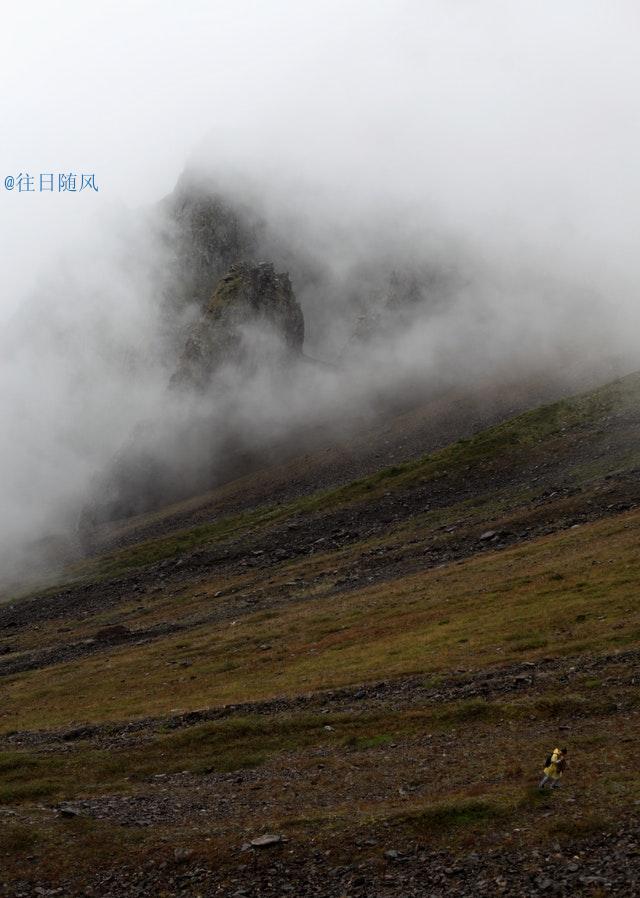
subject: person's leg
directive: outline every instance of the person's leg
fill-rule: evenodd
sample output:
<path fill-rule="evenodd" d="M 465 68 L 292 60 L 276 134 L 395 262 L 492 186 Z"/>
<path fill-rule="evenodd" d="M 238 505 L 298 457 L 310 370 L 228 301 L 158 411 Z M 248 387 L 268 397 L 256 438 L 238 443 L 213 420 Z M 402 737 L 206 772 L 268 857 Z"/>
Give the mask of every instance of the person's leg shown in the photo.
<path fill-rule="evenodd" d="M 557 789 L 560 785 L 561 783 L 560 778 L 556 778 L 558 779 L 554 779 L 551 785 L 552 790 L 553 789 Z"/>
<path fill-rule="evenodd" d="M 549 781 L 549 777 L 545 774 L 540 782 L 538 789 L 543 790 L 545 785 Z"/>

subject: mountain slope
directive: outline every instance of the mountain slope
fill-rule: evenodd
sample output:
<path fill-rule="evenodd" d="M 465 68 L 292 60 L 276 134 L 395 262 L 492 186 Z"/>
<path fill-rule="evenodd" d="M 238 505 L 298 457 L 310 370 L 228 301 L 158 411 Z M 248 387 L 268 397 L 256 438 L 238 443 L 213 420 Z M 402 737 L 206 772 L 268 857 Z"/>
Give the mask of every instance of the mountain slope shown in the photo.
<path fill-rule="evenodd" d="M 31 894 L 43 881 L 71 894 L 171 894 L 306 895 L 635 894 L 640 786 L 637 770 L 640 611 L 638 595 L 640 375 L 633 375 L 594 392 L 536 409 L 437 451 L 321 492 L 295 492 L 280 503 L 228 504 L 216 518 L 215 495 L 122 525 L 108 550 L 67 572 L 65 583 L 0 607 L 0 671 L 4 693 L 0 721 L 1 814 L 8 820 L 0 835 L 6 895 Z M 542 758 L 561 739 L 569 744 L 572 763 L 561 795 L 538 796 L 534 787 Z M 270 848 L 240 850 L 250 839 L 271 831 L 289 839 Z M 78 816 L 59 816 L 69 802 Z"/>

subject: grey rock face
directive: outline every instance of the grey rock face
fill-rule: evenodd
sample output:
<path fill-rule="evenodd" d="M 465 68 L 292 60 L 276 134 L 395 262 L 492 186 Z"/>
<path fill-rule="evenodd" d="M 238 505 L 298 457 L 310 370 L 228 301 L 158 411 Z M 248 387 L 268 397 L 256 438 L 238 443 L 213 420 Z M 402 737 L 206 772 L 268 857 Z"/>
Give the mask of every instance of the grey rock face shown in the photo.
<path fill-rule="evenodd" d="M 180 308 L 194 303 L 204 309 L 210 298 L 212 288 L 232 263 L 255 258 L 257 250 L 257 236 L 260 226 L 251 216 L 248 210 L 243 210 L 220 195 L 203 189 L 201 185 L 191 183 L 185 176 L 164 203 L 170 228 L 168 251 L 174 259 L 173 285 L 170 290 L 174 304 Z"/>
<path fill-rule="evenodd" d="M 170 386 L 193 393 L 206 391 L 216 373 L 225 365 L 242 374 L 259 374 L 270 367 L 285 365 L 301 353 L 304 336 L 304 319 L 287 274 L 276 272 L 273 264 L 242 262 L 232 265 L 217 285 L 201 318 L 193 325 L 184 342 Z M 97 487 L 94 500 L 80 522 L 80 529 L 89 532 L 97 523 L 145 511 L 161 502 L 172 501 L 208 487 L 220 477 L 242 467 L 246 462 L 242 432 L 230 422 L 222 435 L 215 419 L 197 415 L 192 420 L 176 422 L 174 432 L 168 433 L 152 421 L 140 426 L 117 456 Z M 219 395 L 224 395 L 224 387 L 218 382 Z"/>
<path fill-rule="evenodd" d="M 455 273 L 437 265 L 423 265 L 415 269 L 396 269 L 391 272 L 386 286 L 379 296 L 371 296 L 368 308 L 355 321 L 343 354 L 346 358 L 354 347 L 366 345 L 389 336 L 400 330 L 411 326 L 417 318 L 433 312 L 442 307 L 460 284 L 460 278 Z"/>
<path fill-rule="evenodd" d="M 246 328 L 254 326 L 275 338 L 275 347 L 280 356 L 289 356 L 301 353 L 304 336 L 304 320 L 301 308 L 295 297 L 288 274 L 276 272 L 273 264 L 266 262 L 256 264 L 242 262 L 232 265 L 216 287 L 201 319 L 191 330 L 172 381 L 173 385 L 205 387 L 216 369 L 226 362 L 242 363 L 249 361 L 245 337 Z"/>

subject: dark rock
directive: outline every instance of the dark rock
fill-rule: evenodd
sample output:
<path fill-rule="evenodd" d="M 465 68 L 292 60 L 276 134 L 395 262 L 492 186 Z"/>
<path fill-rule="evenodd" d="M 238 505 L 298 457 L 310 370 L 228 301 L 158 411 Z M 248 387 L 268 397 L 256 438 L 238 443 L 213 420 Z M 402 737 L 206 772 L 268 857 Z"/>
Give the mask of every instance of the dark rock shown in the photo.
<path fill-rule="evenodd" d="M 482 533 L 479 537 L 479 541 L 487 541 L 492 539 L 498 535 L 496 531 L 492 530 L 489 530 Z"/>
<path fill-rule="evenodd" d="M 304 336 L 304 317 L 294 294 L 288 274 L 276 272 L 273 264 L 266 262 L 255 264 L 240 262 L 233 265 L 217 285 L 201 319 L 192 329 L 188 337 L 175 374 L 172 380 L 172 385 L 207 387 L 213 373 L 226 362 L 249 365 L 256 363 L 256 347 L 248 345 L 247 328 L 256 324 L 262 333 L 269 332 L 274 339 L 269 348 L 280 358 L 301 352 Z"/>
<path fill-rule="evenodd" d="M 166 237 L 175 260 L 172 284 L 168 288 L 169 299 L 177 309 L 195 303 L 204 308 L 210 297 L 212 287 L 234 261 L 255 258 L 260 225 L 248 209 L 222 195 L 215 185 L 203 183 L 203 179 L 185 171 L 179 180 L 174 191 L 164 202 L 169 227 Z"/>
<path fill-rule="evenodd" d="M 95 634 L 95 640 L 102 642 L 106 642 L 117 641 L 132 634 L 130 630 L 126 625 L 120 624 L 105 627 L 99 630 Z"/>
<path fill-rule="evenodd" d="M 62 817 L 68 819 L 72 819 L 77 818 L 81 816 L 81 812 L 76 808 L 69 806 L 60 806 L 58 809 L 58 814 Z"/>
<path fill-rule="evenodd" d="M 73 741 L 90 738 L 95 734 L 97 728 L 90 726 L 80 726 L 67 731 L 62 734 L 62 739 L 65 741 Z"/>

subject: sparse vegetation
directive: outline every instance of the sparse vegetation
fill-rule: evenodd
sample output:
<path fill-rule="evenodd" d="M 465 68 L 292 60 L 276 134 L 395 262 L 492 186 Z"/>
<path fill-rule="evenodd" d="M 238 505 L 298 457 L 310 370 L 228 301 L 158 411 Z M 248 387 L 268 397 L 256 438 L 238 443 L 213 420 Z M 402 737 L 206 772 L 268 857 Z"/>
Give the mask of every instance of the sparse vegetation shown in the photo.
<path fill-rule="evenodd" d="M 472 826 L 497 821 L 505 817 L 508 812 L 504 807 L 494 802 L 472 799 L 443 802 L 434 805 L 402 816 L 401 820 L 410 824 L 421 835 L 432 833 L 438 833 L 453 828 Z"/>
<path fill-rule="evenodd" d="M 632 456 L 614 447 L 598 468 L 572 460 L 577 446 L 603 417 L 628 408 L 640 391 L 634 378 L 597 393 L 537 410 L 408 464 L 397 464 L 347 485 L 270 507 L 264 505 L 115 550 L 72 570 L 71 580 L 85 585 L 73 615 L 43 617 L 37 628 L 12 627 L 0 665 L 60 645 L 77 646 L 77 654 L 4 675 L 0 728 L 0 802 L 19 816 L 0 830 L 0 853 L 16 877 L 35 862 L 55 878 L 72 867 L 86 871 L 85 851 L 106 868 L 118 858 L 174 857 L 166 847 L 177 840 L 218 864 L 245 841 L 249 827 L 286 833 L 293 848 L 311 838 L 320 851 L 375 839 L 375 852 L 388 836 L 461 851 L 484 844 L 497 831 L 530 846 L 587 838 L 628 815 L 640 796 L 635 762 L 640 703 L 618 651 L 634 651 L 640 638 L 640 608 L 636 600 L 640 511 L 609 509 L 603 472 L 624 471 Z M 566 734 L 573 755 L 564 794 L 579 797 L 575 804 L 535 788 L 545 754 Z M 521 465 L 547 465 L 560 458 L 565 492 L 519 481 Z M 79 727 L 86 723 L 108 726 L 71 739 L 7 738 L 11 731 Z M 204 546 L 220 548 L 220 561 L 196 569 L 170 564 L 160 578 L 154 565 L 185 559 Z M 87 815 L 62 822 L 52 811 L 61 802 L 78 802 L 107 813 L 103 821 Z M 125 622 L 133 635 L 119 644 L 93 643 L 97 630 Z M 180 714 L 227 704 L 235 705 L 221 718 L 181 723 Z M 617 774 L 603 782 L 600 766 L 604 745 Z M 150 826 L 136 827 L 136 808 L 149 806 Z M 139 721 L 130 731 L 110 722 Z M 597 500 L 606 511 L 587 518 Z M 92 596 L 109 595 L 104 607 Z"/>

